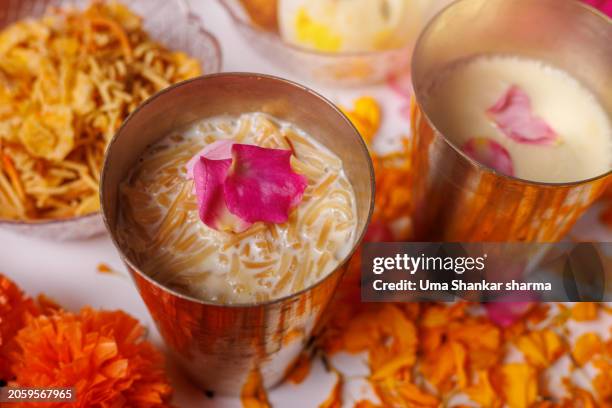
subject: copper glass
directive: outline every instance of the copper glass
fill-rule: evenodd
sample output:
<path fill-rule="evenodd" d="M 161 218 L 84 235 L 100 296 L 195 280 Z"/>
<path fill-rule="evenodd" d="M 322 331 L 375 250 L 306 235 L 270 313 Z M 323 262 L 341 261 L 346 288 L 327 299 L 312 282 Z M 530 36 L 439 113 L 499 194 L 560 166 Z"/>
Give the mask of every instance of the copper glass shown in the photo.
<path fill-rule="evenodd" d="M 412 104 L 411 121 L 413 136 L 412 156 L 415 174 L 414 199 L 414 216 L 415 238 L 426 241 L 530 241 L 553 242 L 563 237 L 579 217 L 594 201 L 611 181 L 611 172 L 583 181 L 567 183 L 543 183 L 524 180 L 500 174 L 467 157 L 447 136 L 440 133 L 430 118 L 433 107 L 421 103 L 428 86 L 439 72 L 453 62 L 485 54 L 517 55 L 541 60 L 567 71 L 594 92 L 607 112 L 612 114 L 612 24 L 610 19 L 578 1 L 540 0 L 459 0 L 438 14 L 425 29 L 417 43 L 413 59 L 412 74 L 415 97 Z"/>
<path fill-rule="evenodd" d="M 338 155 L 343 161 L 345 171 L 354 189 L 358 220 L 354 248 L 359 243 L 368 224 L 372 210 L 374 185 L 372 164 L 366 146 L 350 121 L 329 102 L 310 90 L 285 80 L 257 74 L 228 73 L 206 76 L 171 87 L 150 99 L 128 118 L 109 146 L 101 179 L 101 201 L 106 225 L 134 280 L 141 295 L 172 354 L 193 380 L 204 389 L 227 394 L 238 394 L 245 383 L 254 373 L 269 387 L 280 381 L 288 367 L 302 350 L 330 300 L 350 256 L 340 262 L 336 269 L 316 284 L 298 293 L 276 300 L 258 304 L 224 305 L 198 300 L 164 287 L 150 278 L 133 263 L 118 244 L 115 234 L 118 210 L 118 186 L 146 148 L 169 132 L 197 120 L 223 114 L 237 115 L 247 112 L 259 111 L 296 124 Z"/>

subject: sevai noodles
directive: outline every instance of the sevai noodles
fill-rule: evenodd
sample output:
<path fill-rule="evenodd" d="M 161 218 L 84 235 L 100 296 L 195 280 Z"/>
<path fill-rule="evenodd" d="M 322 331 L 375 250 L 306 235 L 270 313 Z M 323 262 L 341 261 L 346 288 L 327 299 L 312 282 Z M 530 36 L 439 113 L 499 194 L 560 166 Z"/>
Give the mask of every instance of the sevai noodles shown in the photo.
<path fill-rule="evenodd" d="M 161 283 L 201 299 L 223 303 L 241 303 L 274 299 L 300 290 L 313 284 L 334 270 L 352 248 L 357 221 L 354 192 L 344 172 L 341 160 L 305 133 L 292 125 L 261 113 L 247 113 L 237 117 L 221 117 L 204 120 L 164 138 L 147 150 L 120 188 L 120 219 L 118 231 L 119 240 L 131 258 L 142 270 Z M 265 147 L 292 150 L 291 164 L 293 169 L 307 177 L 308 183 L 302 202 L 290 213 L 288 222 L 281 224 L 256 223 L 241 233 L 230 233 L 213 230 L 200 221 L 193 189 L 193 181 L 186 176 L 185 164 L 206 145 L 221 139 L 229 139 Z"/>
<path fill-rule="evenodd" d="M 98 185 L 103 155 L 108 142 L 127 115 L 149 96 L 173 83 L 199 75 L 202 71 L 198 61 L 181 52 L 171 51 L 152 40 L 144 30 L 141 19 L 120 3 L 95 3 L 82 11 L 74 9 L 50 9 L 42 19 L 19 21 L 0 31 L 0 218 L 20 220 L 58 219 L 88 214 L 99 210 Z"/>

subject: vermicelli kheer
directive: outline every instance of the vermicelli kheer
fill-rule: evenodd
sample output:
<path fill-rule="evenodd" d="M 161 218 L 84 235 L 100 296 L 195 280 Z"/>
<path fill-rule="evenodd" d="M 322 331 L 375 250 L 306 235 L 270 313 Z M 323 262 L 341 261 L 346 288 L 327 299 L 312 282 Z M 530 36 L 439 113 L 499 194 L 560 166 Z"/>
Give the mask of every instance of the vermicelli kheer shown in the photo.
<path fill-rule="evenodd" d="M 332 272 L 353 247 L 357 224 L 354 192 L 344 172 L 342 160 L 303 131 L 290 124 L 261 113 L 248 113 L 237 117 L 219 117 L 203 120 L 167 136 L 148 149 L 120 187 L 120 214 L 118 236 L 120 242 L 136 265 L 160 283 L 200 299 L 222 303 L 250 303 L 278 298 L 304 289 Z M 269 201 L 271 206 L 286 199 L 292 200 L 284 222 L 252 221 L 243 225 L 235 213 L 247 218 L 251 212 L 260 213 L 268 210 L 258 205 L 258 196 L 248 202 L 241 212 L 232 207 L 231 196 L 226 196 L 227 207 L 234 209 L 233 214 L 216 212 L 213 206 L 218 204 L 211 195 L 200 197 L 201 189 L 214 187 L 216 159 L 217 151 L 232 148 L 233 157 L 227 171 L 237 177 L 246 174 L 236 190 L 240 194 L 256 191 L 255 195 L 280 194 L 278 200 Z M 206 181 L 198 189 L 198 174 L 192 163 L 202 157 L 210 158 Z M 288 161 L 287 169 L 274 169 L 276 158 L 282 156 Z M 202 202 L 208 203 L 208 209 L 202 210 Z M 270 159 L 255 156 L 266 153 Z M 244 157 L 245 163 L 241 169 L 240 158 Z"/>

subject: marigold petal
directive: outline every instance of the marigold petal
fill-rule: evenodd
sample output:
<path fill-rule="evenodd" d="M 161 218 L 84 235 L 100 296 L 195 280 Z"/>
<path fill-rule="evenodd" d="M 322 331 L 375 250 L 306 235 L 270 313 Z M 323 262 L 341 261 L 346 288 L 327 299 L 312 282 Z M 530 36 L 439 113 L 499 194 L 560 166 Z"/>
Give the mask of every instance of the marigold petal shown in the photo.
<path fill-rule="evenodd" d="M 576 341 L 572 350 L 572 355 L 577 364 L 581 366 L 585 364 L 591 360 L 594 356 L 602 351 L 603 347 L 602 342 L 600 338 L 596 333 L 589 332 L 581 335 Z"/>
<path fill-rule="evenodd" d="M 591 302 L 579 302 L 574 305 L 571 309 L 571 319 L 578 321 L 592 321 L 597 319 L 598 313 L 598 304 Z"/>
<path fill-rule="evenodd" d="M 0 274 L 0 380 L 8 381 L 12 376 L 12 371 L 10 367 L 9 355 L 14 346 L 13 341 L 14 337 L 19 330 L 24 327 L 31 316 L 37 316 L 40 312 L 34 301 L 23 294 L 19 287 L 6 277 Z"/>
<path fill-rule="evenodd" d="M 547 329 L 540 331 L 536 331 L 528 333 L 519 337 L 516 342 L 517 347 L 523 352 L 528 362 L 539 368 L 545 368 L 549 366 L 564 353 L 565 347 L 560 337 L 553 330 Z"/>
<path fill-rule="evenodd" d="M 528 408 L 536 401 L 538 394 L 538 382 L 536 369 L 527 364 L 516 363 L 504 365 L 501 369 L 501 391 L 509 408 Z"/>

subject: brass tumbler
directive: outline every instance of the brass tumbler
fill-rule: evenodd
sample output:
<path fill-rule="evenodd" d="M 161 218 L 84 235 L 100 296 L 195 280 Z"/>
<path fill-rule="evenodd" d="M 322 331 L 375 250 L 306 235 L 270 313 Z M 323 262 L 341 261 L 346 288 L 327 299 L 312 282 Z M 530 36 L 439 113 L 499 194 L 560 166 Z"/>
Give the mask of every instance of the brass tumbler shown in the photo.
<path fill-rule="evenodd" d="M 263 303 L 232 305 L 217 304 L 196 299 L 163 286 L 141 271 L 118 244 L 116 233 L 119 200 L 118 186 L 146 148 L 167 134 L 196 120 L 221 115 L 237 115 L 247 112 L 263 112 L 298 125 L 342 159 L 345 171 L 355 191 L 358 223 L 354 248 L 359 244 L 368 225 L 373 206 L 374 181 L 372 164 L 367 149 L 360 136 L 348 119 L 331 103 L 311 90 L 286 80 L 258 74 L 238 73 L 225 73 L 200 77 L 166 89 L 147 101 L 128 118 L 109 145 L 101 179 L 101 200 L 106 226 L 172 355 L 193 381 L 203 389 L 223 394 L 238 395 L 247 380 L 260 377 L 265 387 L 273 386 L 282 379 L 286 371 L 302 350 L 322 316 L 336 288 L 351 254 L 341 261 L 335 270 L 313 286 L 283 298 Z"/>

